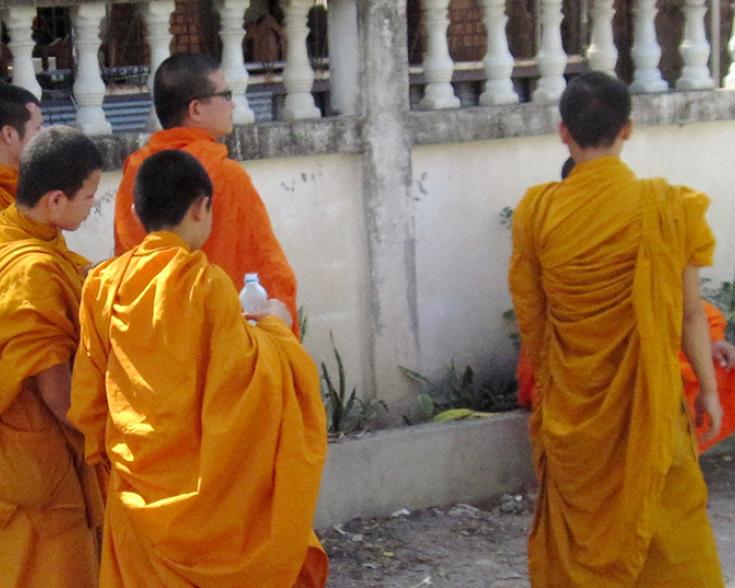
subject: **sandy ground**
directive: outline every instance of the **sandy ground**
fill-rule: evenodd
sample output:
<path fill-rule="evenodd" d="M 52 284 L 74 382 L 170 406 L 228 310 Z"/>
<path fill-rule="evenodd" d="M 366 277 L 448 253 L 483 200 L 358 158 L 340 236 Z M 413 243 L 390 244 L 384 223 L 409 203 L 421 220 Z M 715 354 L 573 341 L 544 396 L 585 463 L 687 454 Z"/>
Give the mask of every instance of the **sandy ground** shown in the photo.
<path fill-rule="evenodd" d="M 529 586 L 526 569 L 526 538 L 531 520 L 533 489 L 520 488 L 516 494 L 502 496 L 476 505 L 458 505 L 414 511 L 399 511 L 389 518 L 377 519 L 356 519 L 338 527 L 322 530 L 320 535 L 331 558 L 330 588 L 370 587 L 393 588 L 419 588 L 425 586 L 452 588 L 525 588 Z M 712 524 L 717 538 L 728 588 L 735 588 L 735 451 L 726 454 L 703 457 L 702 464 L 710 489 L 710 508 Z"/>

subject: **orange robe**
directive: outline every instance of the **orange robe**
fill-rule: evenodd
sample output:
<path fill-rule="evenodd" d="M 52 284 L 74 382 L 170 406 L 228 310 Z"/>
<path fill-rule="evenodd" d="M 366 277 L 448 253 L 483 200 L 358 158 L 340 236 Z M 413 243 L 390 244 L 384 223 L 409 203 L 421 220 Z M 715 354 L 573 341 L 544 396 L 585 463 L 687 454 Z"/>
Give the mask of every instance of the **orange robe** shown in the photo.
<path fill-rule="evenodd" d="M 723 419 L 720 433 L 713 439 L 706 442 L 699 440 L 699 448 L 702 452 L 730 436 L 735 430 L 735 370 L 728 370 L 715 363 L 715 370 L 717 381 L 718 393 L 723 411 Z M 685 394 L 688 407 L 691 415 L 695 415 L 695 401 L 700 391 L 698 379 L 693 369 L 682 352 L 679 354 Z M 727 323 L 723 314 L 712 303 L 704 302 L 710 330 L 710 337 L 713 342 L 724 340 Z M 698 428 L 698 438 L 707 428 L 707 422 L 702 422 Z"/>
<path fill-rule="evenodd" d="M 720 432 L 714 439 L 706 442 L 701 439 L 707 430 L 708 422 L 702 422 L 697 428 L 698 443 L 700 452 L 704 452 L 714 445 L 730 436 L 735 430 L 735 370 L 727 370 L 719 365 L 715 365 L 719 396 L 723 411 L 723 420 Z M 516 373 L 518 388 L 517 402 L 519 406 L 530 407 L 535 399 L 533 370 L 527 353 L 521 347 Z M 679 358 L 687 405 L 691 416 L 695 415 L 695 402 L 700 390 L 697 376 L 682 351 Z M 724 316 L 712 303 L 703 301 L 703 305 L 706 311 L 710 333 L 710 337 L 713 342 L 724 340 L 727 323 Z"/>
<path fill-rule="evenodd" d="M 0 214 L 0 586 L 17 588 L 54 587 L 82 588 L 97 586 L 98 554 L 94 529 L 101 524 L 101 498 L 92 472 L 83 464 L 81 436 L 60 423 L 42 401 L 32 376 L 54 366 L 71 360 L 78 342 L 77 312 L 86 260 L 68 250 L 60 231 L 24 218 L 13 204 Z"/>
<path fill-rule="evenodd" d="M 533 454 L 540 485 L 535 519 L 529 542 L 529 567 L 533 587 L 621 587 L 724 586 L 716 546 L 706 513 L 707 491 L 697 460 L 695 442 L 683 402 L 681 378 L 677 355 L 681 340 L 683 308 L 682 273 L 687 264 L 709 265 L 715 243 L 704 216 L 709 201 L 705 196 L 660 180 L 638 180 L 619 158 L 610 156 L 577 165 L 567 180 L 531 188 L 514 213 L 510 286 L 521 336 L 536 376 L 537 396 L 531 416 Z"/>
<path fill-rule="evenodd" d="M 294 331 L 298 336 L 297 284 L 295 275 L 272 229 L 268 213 L 249 176 L 240 164 L 228 158 L 227 146 L 215 142 L 208 132 L 200 129 L 179 127 L 154 133 L 146 146 L 134 153 L 126 160 L 116 198 L 114 225 L 115 251 L 118 256 L 140 243 L 145 238 L 145 231 L 132 210 L 134 183 L 137 171 L 148 156 L 165 149 L 181 149 L 196 157 L 208 172 L 214 187 L 212 233 L 202 249 L 211 262 L 223 268 L 239 291 L 243 287 L 245 273 L 257 272 L 270 297 L 277 298 L 286 304 L 292 314 Z"/>
<path fill-rule="evenodd" d="M 315 588 L 326 584 L 327 558 L 311 528 L 326 449 L 326 426 L 316 367 L 291 332 L 278 320 L 270 316 L 252 327 L 243 320 L 237 294 L 229 278 L 201 252 L 192 252 L 174 232 L 154 232 L 131 251 L 92 270 L 83 289 L 80 313 L 81 343 L 74 368 L 71 419 L 85 434 L 85 453 L 89 464 L 109 460 L 112 469 L 105 519 L 100 585 L 110 588 L 200 587 Z"/>
<path fill-rule="evenodd" d="M 18 170 L 4 165 L 0 165 L 0 211 L 4 210 L 15 202 L 16 193 L 18 181 Z"/>

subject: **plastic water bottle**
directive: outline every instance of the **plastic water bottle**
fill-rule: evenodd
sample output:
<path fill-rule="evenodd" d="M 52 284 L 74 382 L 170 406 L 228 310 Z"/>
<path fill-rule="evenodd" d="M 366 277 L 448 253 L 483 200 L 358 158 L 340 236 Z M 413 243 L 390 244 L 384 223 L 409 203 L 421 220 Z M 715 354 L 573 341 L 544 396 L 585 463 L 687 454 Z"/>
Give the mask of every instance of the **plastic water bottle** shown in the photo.
<path fill-rule="evenodd" d="M 244 311 L 249 314 L 257 314 L 264 311 L 266 307 L 268 298 L 267 292 L 261 284 L 257 273 L 247 273 L 245 276 L 245 284 L 240 293 L 240 301 Z"/>

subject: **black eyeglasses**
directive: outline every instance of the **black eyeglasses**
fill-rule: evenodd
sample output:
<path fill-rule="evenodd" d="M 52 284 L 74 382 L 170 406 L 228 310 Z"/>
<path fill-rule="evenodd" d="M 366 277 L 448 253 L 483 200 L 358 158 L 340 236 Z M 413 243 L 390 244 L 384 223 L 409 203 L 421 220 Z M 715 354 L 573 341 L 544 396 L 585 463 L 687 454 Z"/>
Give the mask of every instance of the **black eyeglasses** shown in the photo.
<path fill-rule="evenodd" d="M 233 91 L 229 89 L 218 92 L 201 96 L 198 96 L 194 99 L 198 100 L 202 100 L 214 97 L 220 97 L 228 101 L 232 101 Z"/>

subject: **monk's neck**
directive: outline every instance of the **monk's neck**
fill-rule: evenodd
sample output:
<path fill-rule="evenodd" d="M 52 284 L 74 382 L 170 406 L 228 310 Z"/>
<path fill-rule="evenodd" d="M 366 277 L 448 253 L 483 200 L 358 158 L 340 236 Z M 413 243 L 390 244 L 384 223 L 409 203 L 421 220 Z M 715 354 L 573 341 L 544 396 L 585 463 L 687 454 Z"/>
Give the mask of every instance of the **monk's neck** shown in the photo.
<path fill-rule="evenodd" d="M 29 208 L 16 202 L 16 206 L 20 215 L 26 219 L 31 221 L 39 225 L 42 225 L 54 229 L 58 228 L 56 226 L 44 212 L 38 208 Z"/>
<path fill-rule="evenodd" d="M 17 157 L 4 149 L 0 149 L 0 165 L 17 171 L 19 167 L 19 162 Z"/>
<path fill-rule="evenodd" d="M 569 144 L 570 155 L 576 164 L 581 164 L 605 157 L 618 157 L 622 154 L 623 140 L 616 140 L 612 145 L 596 147 L 587 147 L 583 148 L 575 144 Z"/>

